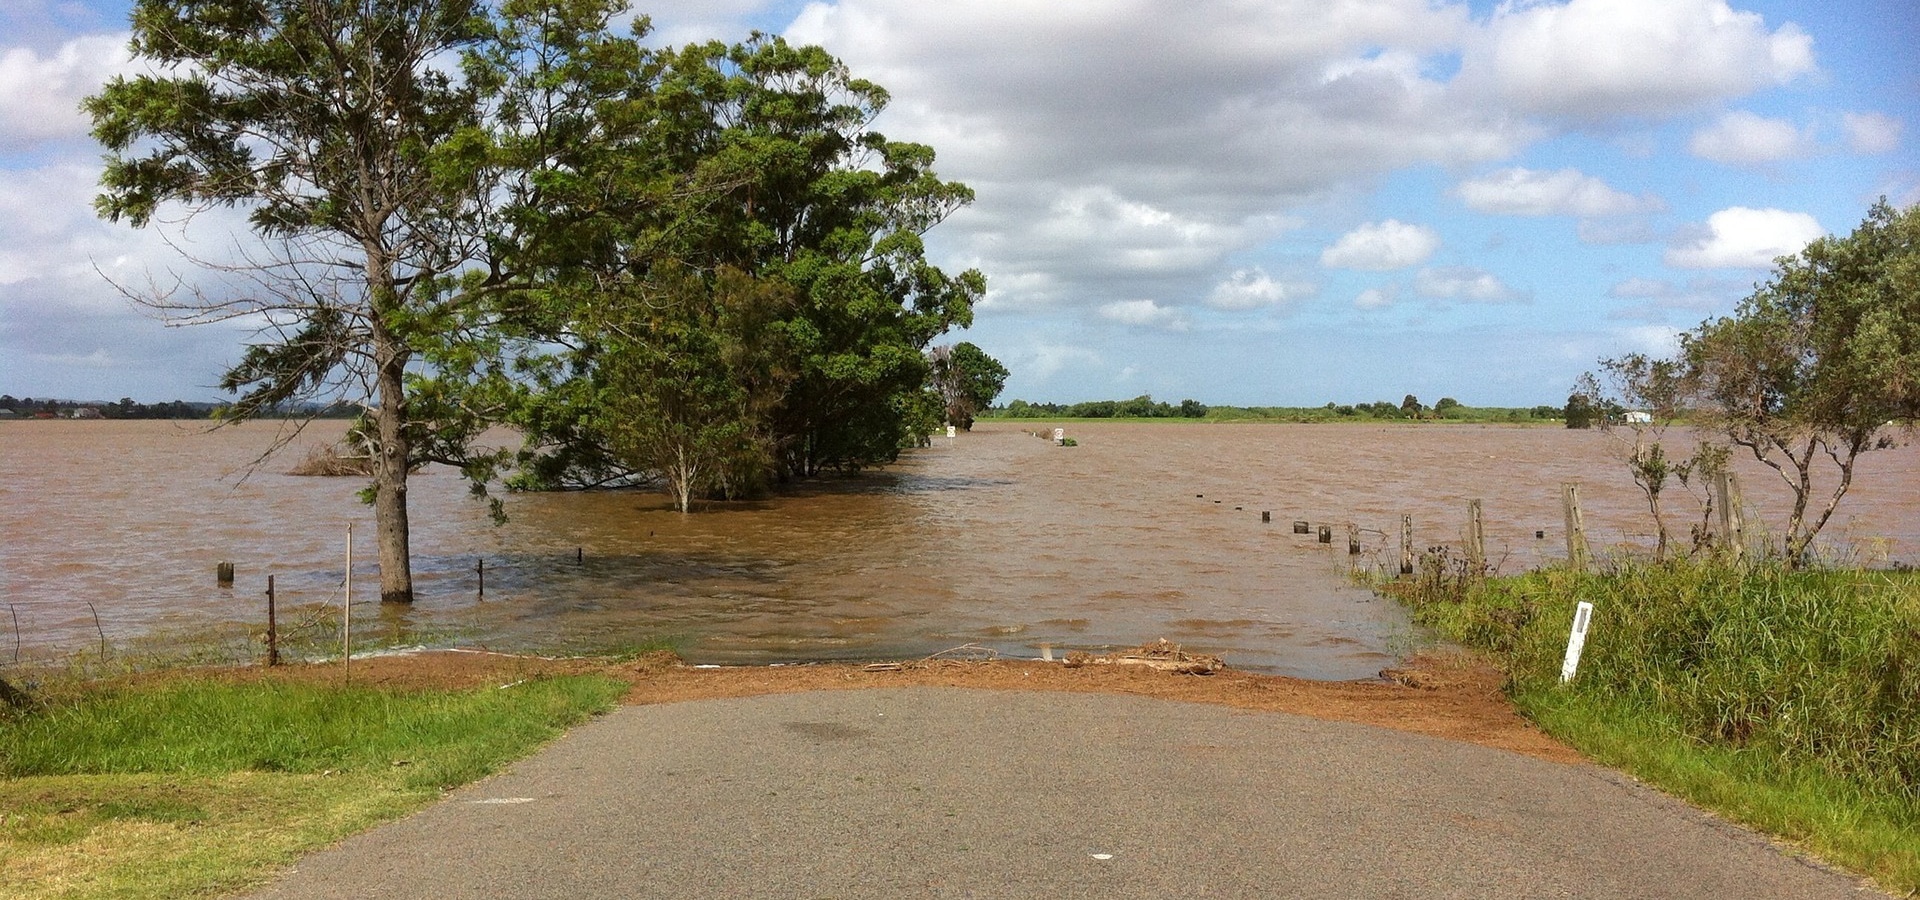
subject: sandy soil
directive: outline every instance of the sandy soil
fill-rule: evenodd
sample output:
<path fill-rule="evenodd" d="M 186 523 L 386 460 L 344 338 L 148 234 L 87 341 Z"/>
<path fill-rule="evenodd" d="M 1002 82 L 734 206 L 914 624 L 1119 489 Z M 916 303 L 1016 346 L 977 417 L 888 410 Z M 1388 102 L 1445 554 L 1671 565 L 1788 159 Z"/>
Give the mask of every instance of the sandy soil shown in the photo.
<path fill-rule="evenodd" d="M 1321 682 L 1225 670 L 1211 675 L 1177 674 L 1134 665 L 1094 664 L 1070 667 L 1058 662 L 941 658 L 882 665 L 832 664 L 707 668 L 687 666 L 667 651 L 621 662 L 593 659 L 551 659 L 468 650 L 354 659 L 344 674 L 339 663 L 233 670 L 231 677 L 340 681 L 404 688 L 486 686 L 551 675 L 602 673 L 631 683 L 624 702 L 639 705 L 810 691 L 915 686 L 947 686 L 974 689 L 1114 693 L 1300 715 L 1371 725 L 1508 750 L 1559 762 L 1579 761 L 1580 755 L 1547 736 L 1516 713 L 1501 692 L 1502 675 L 1494 668 L 1469 657 L 1421 657 L 1375 681 Z"/>

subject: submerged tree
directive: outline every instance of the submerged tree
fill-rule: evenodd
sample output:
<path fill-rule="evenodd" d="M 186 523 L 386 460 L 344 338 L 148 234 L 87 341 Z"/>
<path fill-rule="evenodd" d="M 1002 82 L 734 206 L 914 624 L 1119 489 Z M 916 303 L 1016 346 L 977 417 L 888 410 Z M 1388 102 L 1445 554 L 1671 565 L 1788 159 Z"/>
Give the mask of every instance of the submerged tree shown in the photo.
<path fill-rule="evenodd" d="M 1851 485 L 1860 454 L 1893 446 L 1893 427 L 1903 423 L 1910 433 L 1920 409 L 1920 204 L 1897 211 L 1882 200 L 1851 235 L 1817 239 L 1796 256 L 1780 258 L 1774 278 L 1740 303 L 1733 316 L 1710 320 L 1682 336 L 1682 354 L 1694 400 L 1705 422 L 1779 475 L 1794 497 L 1784 539 L 1787 559 L 1800 563 Z M 1823 459 L 1833 467 L 1835 480 L 1822 501 L 1813 474 Z"/>
<path fill-rule="evenodd" d="M 928 353 L 931 369 L 930 378 L 934 390 L 940 397 L 944 410 L 945 422 L 963 430 L 970 431 L 977 413 L 990 407 L 1000 393 L 1009 374 L 1007 369 L 983 350 L 969 341 L 956 344 L 935 346 Z"/>
<path fill-rule="evenodd" d="M 926 261 L 921 235 L 973 197 L 966 187 L 936 178 L 931 148 L 888 140 L 868 127 L 888 96 L 817 47 L 794 47 L 775 37 L 758 36 L 740 45 L 710 43 L 656 53 L 633 48 L 642 65 L 608 73 L 591 57 L 575 56 L 565 80 L 613 86 L 578 114 L 597 124 L 574 143 L 540 147 L 531 157 L 562 161 L 515 202 L 516 215 L 556 224 L 569 239 L 512 245 L 521 269 L 551 271 L 550 283 L 537 292 L 527 336 L 548 352 L 526 364 L 525 391 L 516 422 L 529 436 L 526 486 L 603 484 L 635 478 L 638 456 L 617 451 L 619 421 L 592 414 L 609 390 L 622 352 L 645 352 L 633 341 L 611 341 L 596 331 L 590 311 L 605 295 L 640 296 L 662 266 L 693 272 L 711 286 L 718 271 L 731 270 L 758 285 L 785 285 L 791 296 L 770 325 L 787 379 L 774 404 L 753 406 L 767 453 L 767 475 L 803 476 L 888 462 L 927 425 L 916 407 L 929 375 L 923 349 L 949 328 L 966 326 L 985 280 L 975 271 L 950 276 Z M 552 81 L 517 53 L 499 59 L 497 83 L 543 85 Z"/>
<path fill-rule="evenodd" d="M 1576 395 L 1596 401 L 1602 410 L 1621 410 L 1618 416 L 1604 414 L 1597 417 L 1601 428 L 1609 432 L 1624 428 L 1632 435 L 1632 449 L 1628 459 L 1628 470 L 1646 500 L 1656 527 L 1656 557 L 1665 557 L 1671 537 L 1663 506 L 1663 495 L 1670 479 L 1689 482 L 1699 456 L 1673 457 L 1665 447 L 1665 431 L 1681 417 L 1686 388 L 1683 363 L 1637 353 L 1600 361 L 1606 383 L 1591 372 L 1581 378 Z M 1705 449 L 1711 458 L 1711 447 Z"/>
<path fill-rule="evenodd" d="M 779 283 L 759 282 L 729 267 L 709 281 L 693 273 L 666 273 L 635 297 L 619 297 L 592 326 L 605 349 L 603 390 L 594 427 L 608 436 L 611 450 L 626 469 L 659 473 L 680 512 L 688 512 L 696 495 L 742 496 L 758 489 L 769 471 L 775 448 L 767 417 L 795 376 L 782 319 L 793 303 L 791 288 Z"/>
<path fill-rule="evenodd" d="M 460 159 L 479 114 L 473 90 L 443 70 L 441 62 L 485 38 L 482 8 L 467 0 L 139 0 L 132 13 L 132 55 L 162 73 L 115 78 L 86 103 L 96 138 L 110 150 L 96 207 L 108 219 L 145 227 L 171 205 L 192 211 L 224 206 L 242 209 L 262 245 L 226 271 L 243 283 L 233 290 L 137 297 L 177 324 L 254 319 L 264 322 L 258 339 L 219 382 L 240 397 L 226 412 L 232 419 L 250 418 L 301 398 L 340 397 L 365 403 L 373 442 L 373 482 L 382 600 L 408 602 L 414 597 L 408 550 L 407 481 L 424 448 L 458 446 L 465 432 L 440 430 L 412 414 L 409 367 L 447 338 L 447 319 L 461 299 L 449 280 L 477 251 L 465 228 L 485 198 L 472 167 Z"/>

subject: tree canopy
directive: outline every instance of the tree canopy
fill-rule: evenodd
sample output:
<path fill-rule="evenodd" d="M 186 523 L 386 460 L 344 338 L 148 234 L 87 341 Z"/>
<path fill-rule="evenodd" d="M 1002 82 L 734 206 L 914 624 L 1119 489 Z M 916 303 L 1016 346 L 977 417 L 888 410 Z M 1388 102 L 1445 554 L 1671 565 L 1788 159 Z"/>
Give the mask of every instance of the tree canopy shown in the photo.
<path fill-rule="evenodd" d="M 991 406 L 1000 393 L 1010 373 L 1003 365 L 971 342 L 961 342 L 954 345 L 938 345 L 929 352 L 932 385 L 942 402 L 946 422 L 960 429 L 970 431 L 976 415 Z"/>
<path fill-rule="evenodd" d="M 758 452 L 738 456 L 703 489 L 724 494 L 750 493 L 765 481 L 887 463 L 928 427 L 915 409 L 930 372 L 922 352 L 937 335 L 968 324 L 985 279 L 975 270 L 950 276 L 926 260 L 921 234 L 972 199 L 971 190 L 935 176 L 931 148 L 889 140 L 868 127 L 889 97 L 821 50 L 757 34 L 741 44 L 708 43 L 655 52 L 631 38 L 600 37 L 592 47 L 573 45 L 538 53 L 518 48 L 494 53 L 480 79 L 495 85 L 511 111 L 539 110 L 573 138 L 545 138 L 553 128 L 515 120 L 494 141 L 530 171 L 507 211 L 507 219 L 533 223 L 502 244 L 508 270 L 542 273 L 513 304 L 520 341 L 513 366 L 493 365 L 493 382 L 515 398 L 508 419 L 527 434 L 518 487 L 586 486 L 623 482 L 664 471 L 655 461 L 617 450 L 626 420 L 595 413 L 637 371 L 615 359 L 649 341 L 634 321 L 610 332 L 609 303 L 676 306 L 664 296 L 696 289 L 709 295 L 785 297 L 754 322 L 755 336 L 726 332 L 744 320 L 726 316 L 679 320 L 678 333 L 758 359 L 734 363 L 778 375 L 778 387 L 747 406 Z M 550 40 L 529 25 L 513 33 L 524 43 Z M 580 94 L 552 97 L 554 83 L 591 87 Z M 594 32 L 587 21 L 563 29 L 563 35 Z M 660 316 L 648 315 L 646 328 L 666 328 Z"/>
<path fill-rule="evenodd" d="M 1892 446 L 1894 426 L 1904 423 L 1909 433 L 1920 410 L 1920 204 L 1898 211 L 1882 199 L 1850 235 L 1821 237 L 1794 256 L 1779 259 L 1774 277 L 1740 303 L 1733 315 L 1710 320 L 1682 336 L 1682 354 L 1692 401 L 1710 426 L 1779 474 L 1795 498 L 1783 540 L 1788 559 L 1801 560 L 1850 487 L 1859 454 Z M 1823 460 L 1834 467 L 1835 481 L 1819 502 L 1812 472 Z"/>
<path fill-rule="evenodd" d="M 206 261 L 236 284 L 208 291 L 140 297 L 177 324 L 247 319 L 265 324 L 220 385 L 239 395 L 227 414 L 239 419 L 326 399 L 359 402 L 366 412 L 359 432 L 374 450 L 372 487 L 384 600 L 412 600 L 406 500 L 408 472 L 429 460 L 457 465 L 480 486 L 517 463 L 516 486 L 555 486 L 665 478 L 683 510 L 694 493 L 748 493 L 771 479 L 887 462 L 927 424 L 920 410 L 930 371 L 922 352 L 940 333 L 967 325 L 986 282 L 976 270 L 949 275 L 927 261 L 921 235 L 972 199 L 969 188 L 936 177 L 931 147 L 889 140 L 869 127 L 889 98 L 824 51 L 757 34 L 742 43 L 650 48 L 644 17 L 623 35 L 611 25 L 625 7 L 610 0 L 198 0 L 137 0 L 130 48 L 153 73 L 116 78 L 85 104 L 108 157 L 97 205 L 102 217 L 146 227 L 167 207 L 240 209 L 257 240 L 236 263 Z M 516 425 L 528 438 L 517 456 L 474 451 L 473 439 L 490 424 Z"/>
<path fill-rule="evenodd" d="M 406 528 L 406 475 L 420 460 L 422 423 L 410 413 L 409 369 L 427 349 L 445 342 L 445 320 L 462 301 L 448 280 L 480 251 L 470 226 L 486 201 L 485 187 L 458 158 L 481 113 L 473 87 L 441 69 L 441 61 L 475 46 L 487 36 L 482 8 L 467 0 L 139 0 L 132 12 L 132 53 L 160 73 L 115 78 L 85 104 L 96 137 L 109 151 L 96 206 L 103 217 L 145 227 L 168 205 L 242 208 L 261 245 L 228 270 L 245 282 L 233 290 L 143 298 L 174 322 L 197 323 L 252 318 L 265 322 L 256 340 L 219 383 L 239 397 L 226 414 L 243 419 L 325 393 L 350 393 L 368 406 L 383 600 L 411 601 L 413 593 Z"/>

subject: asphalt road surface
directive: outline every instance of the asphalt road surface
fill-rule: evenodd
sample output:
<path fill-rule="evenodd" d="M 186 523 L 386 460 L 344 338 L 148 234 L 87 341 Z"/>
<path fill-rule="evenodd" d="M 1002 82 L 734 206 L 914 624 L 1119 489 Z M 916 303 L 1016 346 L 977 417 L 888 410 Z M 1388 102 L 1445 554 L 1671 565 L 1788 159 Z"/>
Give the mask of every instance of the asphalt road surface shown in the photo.
<path fill-rule="evenodd" d="M 812 898 L 1026 897 L 1599 898 L 1827 898 L 1884 896 L 1788 854 L 1757 837 L 1595 766 L 1551 763 L 1506 752 L 1359 725 L 1122 696 L 903 688 L 800 694 L 623 708 L 572 733 L 543 752 L 420 813 L 306 858 L 257 898 Z"/>

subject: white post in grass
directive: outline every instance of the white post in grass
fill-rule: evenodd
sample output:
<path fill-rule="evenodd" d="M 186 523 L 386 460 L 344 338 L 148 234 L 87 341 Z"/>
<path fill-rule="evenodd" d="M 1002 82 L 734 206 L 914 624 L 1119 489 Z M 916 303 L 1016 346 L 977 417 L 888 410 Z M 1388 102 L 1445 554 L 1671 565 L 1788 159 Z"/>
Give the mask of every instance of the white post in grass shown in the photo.
<path fill-rule="evenodd" d="M 352 593 L 351 589 L 353 568 L 353 525 L 350 521 L 347 525 L 346 572 L 344 592 L 342 632 L 343 648 L 343 674 L 347 673 L 351 655 L 351 607 Z"/>
<path fill-rule="evenodd" d="M 1591 602 L 1582 601 L 1578 603 L 1567 649 L 1561 672 L 1562 683 L 1570 682 L 1574 676 L 1583 650 L 1590 622 L 1593 606 Z"/>

